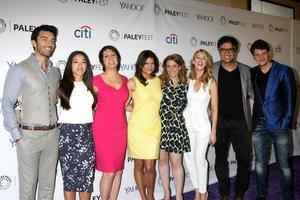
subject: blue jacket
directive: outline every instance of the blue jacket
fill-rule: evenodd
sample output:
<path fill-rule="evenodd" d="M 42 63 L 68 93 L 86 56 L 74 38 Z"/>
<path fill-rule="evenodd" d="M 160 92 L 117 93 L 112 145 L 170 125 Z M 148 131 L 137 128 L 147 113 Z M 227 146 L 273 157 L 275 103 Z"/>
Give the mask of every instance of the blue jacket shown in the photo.
<path fill-rule="evenodd" d="M 275 61 L 272 61 L 272 67 L 270 68 L 270 72 L 265 91 L 265 94 L 260 94 L 258 88 L 256 80 L 258 72 L 261 68 L 258 66 L 251 68 L 251 78 L 254 94 L 253 116 L 252 117 L 253 129 L 254 131 L 259 121 L 260 116 L 263 116 L 264 118 L 267 130 L 272 132 L 278 130 L 291 128 L 291 125 L 293 117 L 296 99 L 296 85 L 294 76 L 293 72 L 291 68 L 285 65 L 279 63 Z M 260 97 L 264 96 L 264 100 Z"/>

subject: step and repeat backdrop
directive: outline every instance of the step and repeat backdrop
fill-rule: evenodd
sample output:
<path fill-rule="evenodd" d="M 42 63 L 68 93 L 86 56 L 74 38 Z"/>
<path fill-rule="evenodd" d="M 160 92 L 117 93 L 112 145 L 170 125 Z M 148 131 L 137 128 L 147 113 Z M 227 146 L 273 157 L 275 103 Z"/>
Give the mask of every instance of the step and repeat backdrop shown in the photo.
<path fill-rule="evenodd" d="M 241 45 L 238 60 L 251 66 L 255 65 L 249 49 L 253 41 L 259 38 L 269 41 L 273 47 L 274 59 L 293 67 L 297 77 L 300 72 L 300 37 L 292 37 L 300 35 L 300 23 L 286 18 L 265 15 L 242 10 L 212 5 L 190 0 L 186 1 L 174 0 L 49 0 L 45 1 L 35 0 L 1 0 L 0 7 L 0 93 L 2 97 L 4 81 L 7 71 L 10 67 L 28 57 L 33 51 L 30 41 L 31 32 L 37 26 L 44 24 L 53 24 L 59 29 L 56 51 L 51 59 L 54 65 L 60 68 L 63 73 L 67 58 L 72 51 L 77 50 L 85 51 L 89 55 L 95 76 L 103 71 L 98 59 L 98 52 L 105 45 L 114 45 L 120 52 L 122 57 L 120 73 L 130 78 L 134 75 L 135 68 L 134 64 L 139 53 L 145 49 L 153 50 L 158 56 L 161 63 L 168 54 L 178 53 L 182 55 L 188 67 L 193 53 L 200 48 L 208 50 L 212 55 L 215 61 L 219 60 L 216 44 L 218 39 L 224 35 L 232 35 L 239 39 Z M 0 116 L 0 199 L 18 199 L 18 179 L 16 153 L 15 145 L 11 140 L 10 135 L 4 128 L 2 114 Z M 127 156 L 120 193 L 118 199 L 140 199 L 133 175 L 133 160 Z M 208 158 L 210 165 L 209 184 L 217 181 L 214 172 L 214 148 L 209 148 Z M 56 183 L 55 200 L 63 199 L 63 191 L 60 167 L 58 166 Z M 100 199 L 99 184 L 101 173 L 95 172 L 94 190 L 91 199 L 96 200 Z M 294 129 L 293 134 L 294 144 L 293 155 L 300 155 L 299 144 L 299 131 Z M 155 194 L 156 199 L 162 198 L 163 192 L 159 177 L 157 176 Z M 231 175 L 235 173 L 236 163 L 232 149 L 229 159 Z M 185 191 L 193 190 L 190 180 L 188 171 L 186 171 Z M 174 182 L 171 175 L 170 182 L 174 192 Z M 273 155 L 271 161 L 275 159 Z"/>

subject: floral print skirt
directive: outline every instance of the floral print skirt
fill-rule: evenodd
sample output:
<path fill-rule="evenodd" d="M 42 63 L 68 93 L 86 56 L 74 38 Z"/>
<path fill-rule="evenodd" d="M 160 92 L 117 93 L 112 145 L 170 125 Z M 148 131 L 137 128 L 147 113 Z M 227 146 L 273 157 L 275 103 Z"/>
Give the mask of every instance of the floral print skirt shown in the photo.
<path fill-rule="evenodd" d="M 84 124 L 70 124 L 64 123 L 60 125 L 59 153 L 59 158 L 62 174 L 63 179 L 64 191 L 81 192 L 92 192 L 93 190 L 94 172 L 95 160 L 94 145 L 92 133 L 92 123 Z"/>

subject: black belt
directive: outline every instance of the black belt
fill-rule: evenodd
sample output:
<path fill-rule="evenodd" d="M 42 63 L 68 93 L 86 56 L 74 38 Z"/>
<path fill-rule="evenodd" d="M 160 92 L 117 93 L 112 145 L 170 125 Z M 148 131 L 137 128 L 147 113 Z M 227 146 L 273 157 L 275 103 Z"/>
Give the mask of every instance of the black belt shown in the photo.
<path fill-rule="evenodd" d="M 55 124 L 47 126 L 32 126 L 22 125 L 20 124 L 19 126 L 21 129 L 28 130 L 44 131 L 52 130 L 53 129 L 57 127 L 57 124 Z"/>

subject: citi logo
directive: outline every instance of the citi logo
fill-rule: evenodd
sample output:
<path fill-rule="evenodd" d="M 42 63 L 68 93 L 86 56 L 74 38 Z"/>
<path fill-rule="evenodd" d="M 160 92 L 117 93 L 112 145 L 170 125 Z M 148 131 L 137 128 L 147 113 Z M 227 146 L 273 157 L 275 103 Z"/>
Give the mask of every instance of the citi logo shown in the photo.
<path fill-rule="evenodd" d="M 172 10 L 165 9 L 165 14 L 175 16 L 187 18 L 189 15 L 189 13 L 188 12 L 184 12 Z"/>
<path fill-rule="evenodd" d="M 264 29 L 264 24 L 259 24 L 251 23 L 251 27 L 255 29 L 262 30 Z"/>
<path fill-rule="evenodd" d="M 199 14 L 196 14 L 197 21 L 198 20 L 199 20 L 207 22 L 213 22 L 214 21 L 214 17 L 212 16 L 207 16 Z"/>
<path fill-rule="evenodd" d="M 92 28 L 90 26 L 84 25 L 85 26 L 81 26 L 78 30 L 77 28 L 74 32 L 74 36 L 77 38 L 80 38 L 91 39 L 92 33 Z"/>
<path fill-rule="evenodd" d="M 4 20 L 0 18 L 0 33 L 2 33 L 6 30 L 7 26 L 5 21 Z"/>
<path fill-rule="evenodd" d="M 144 5 L 142 4 L 136 4 L 121 2 L 119 2 L 121 7 L 121 9 L 125 9 L 134 11 L 138 11 L 142 12 L 144 8 Z"/>
<path fill-rule="evenodd" d="M 178 44 L 178 36 L 174 33 L 170 34 L 172 35 L 166 37 L 166 43 L 171 44 Z"/>

